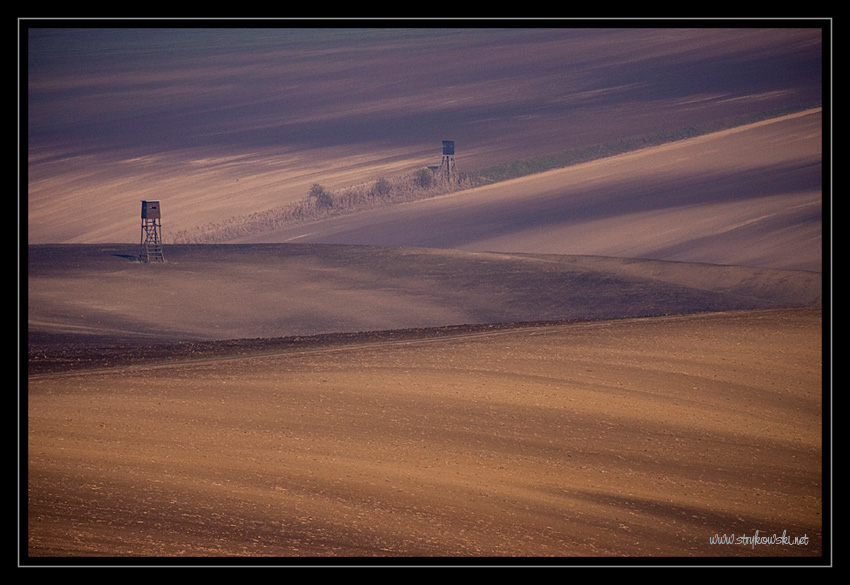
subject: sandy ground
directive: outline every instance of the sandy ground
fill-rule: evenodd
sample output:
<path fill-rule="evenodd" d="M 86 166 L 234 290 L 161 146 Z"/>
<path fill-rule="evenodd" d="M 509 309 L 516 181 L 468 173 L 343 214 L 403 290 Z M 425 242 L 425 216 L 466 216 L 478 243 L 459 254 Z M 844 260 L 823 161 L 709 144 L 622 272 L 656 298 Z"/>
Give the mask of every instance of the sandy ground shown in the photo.
<path fill-rule="evenodd" d="M 39 376 L 28 380 L 27 553 L 32 556 L 279 557 L 278 563 L 294 557 L 441 557 L 466 563 L 484 558 L 575 557 L 818 557 L 823 554 L 822 321 L 820 309 L 800 309 L 586 323 L 430 341 L 370 344 L 263 356 Z M 711 543 L 715 535 L 737 538 L 732 545 Z M 781 544 L 763 539 L 784 535 L 792 539 Z M 755 545 L 741 537 L 762 537 Z"/>

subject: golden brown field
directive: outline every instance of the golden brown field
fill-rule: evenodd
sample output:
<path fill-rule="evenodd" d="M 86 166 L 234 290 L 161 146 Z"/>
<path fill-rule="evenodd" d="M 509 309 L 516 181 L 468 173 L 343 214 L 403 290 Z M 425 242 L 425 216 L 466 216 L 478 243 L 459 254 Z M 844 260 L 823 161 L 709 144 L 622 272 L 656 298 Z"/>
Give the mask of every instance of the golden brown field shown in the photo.
<path fill-rule="evenodd" d="M 28 380 L 28 547 L 30 555 L 147 556 L 566 557 L 816 557 L 823 554 L 821 312 L 813 308 L 581 323 L 444 339 L 368 344 L 260 356 L 39 376 Z M 807 537 L 806 545 L 712 545 L 713 535 L 771 536 Z"/>

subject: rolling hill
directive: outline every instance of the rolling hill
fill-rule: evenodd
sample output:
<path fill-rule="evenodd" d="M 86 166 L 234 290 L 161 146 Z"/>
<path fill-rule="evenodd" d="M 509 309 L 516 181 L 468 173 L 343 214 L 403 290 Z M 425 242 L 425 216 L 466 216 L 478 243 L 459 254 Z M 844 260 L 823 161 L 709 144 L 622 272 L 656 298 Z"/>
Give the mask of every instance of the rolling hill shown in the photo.
<path fill-rule="evenodd" d="M 599 319 L 792 306 L 816 306 L 822 302 L 822 276 L 818 273 L 689 263 L 579 256 L 496 254 L 433 249 L 310 244 L 175 245 L 165 247 L 166 263 L 143 263 L 136 261 L 137 246 L 117 245 L 50 245 L 30 247 L 28 271 L 28 328 L 30 348 L 73 343 L 104 345 L 289 336 L 491 323 Z"/>
<path fill-rule="evenodd" d="M 824 458 L 830 422 L 824 360 L 824 224 L 823 31 L 816 26 L 761 28 L 250 29 L 38 29 L 29 31 L 26 274 L 27 387 L 22 392 L 26 461 L 21 554 L 28 565 L 76 557 L 92 562 L 165 557 L 178 562 L 211 558 L 280 564 L 368 558 L 389 564 L 443 558 L 454 564 L 563 562 L 647 557 L 661 563 L 687 558 L 820 564 L 832 554 L 828 462 Z M 244 219 L 303 199 L 314 182 L 336 191 L 432 165 L 441 139 L 457 140 L 459 167 L 470 171 L 536 156 L 785 109 L 797 113 L 420 201 L 384 206 L 256 231 Z M 138 199 L 162 200 L 165 263 L 139 262 Z M 217 243 L 178 243 L 169 237 L 183 231 L 209 235 L 221 221 L 238 229 Z"/>
<path fill-rule="evenodd" d="M 293 242 L 432 247 L 478 251 L 572 254 L 627 257 L 821 271 L 823 260 L 823 123 L 820 108 L 682 141 L 417 202 L 354 213 L 240 238 L 241 242 Z"/>

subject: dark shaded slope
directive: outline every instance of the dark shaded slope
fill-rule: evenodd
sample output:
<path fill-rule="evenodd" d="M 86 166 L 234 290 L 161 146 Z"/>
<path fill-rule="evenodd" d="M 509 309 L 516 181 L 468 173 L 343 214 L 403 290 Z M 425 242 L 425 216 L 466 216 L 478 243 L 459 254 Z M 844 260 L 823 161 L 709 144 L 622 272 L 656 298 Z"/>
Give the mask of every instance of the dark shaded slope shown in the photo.
<path fill-rule="evenodd" d="M 138 247 L 127 245 L 79 245 L 35 246 L 29 248 L 28 338 L 31 355 L 61 347 L 98 347 L 139 346 L 168 343 L 288 337 L 455 326 L 598 319 L 817 305 L 821 303 L 821 274 L 815 273 L 700 264 L 578 256 L 492 254 L 427 249 L 329 245 L 279 244 L 271 245 L 201 245 L 165 246 L 165 264 L 142 264 L 133 259 Z"/>

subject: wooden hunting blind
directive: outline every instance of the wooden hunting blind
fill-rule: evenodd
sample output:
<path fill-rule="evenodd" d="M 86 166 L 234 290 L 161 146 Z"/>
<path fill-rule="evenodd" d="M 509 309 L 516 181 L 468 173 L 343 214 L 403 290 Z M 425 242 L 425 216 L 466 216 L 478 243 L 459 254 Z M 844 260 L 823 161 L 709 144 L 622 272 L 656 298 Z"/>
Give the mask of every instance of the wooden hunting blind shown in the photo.
<path fill-rule="evenodd" d="M 455 161 L 454 157 L 455 151 L 455 146 L 454 141 L 443 140 L 442 142 L 443 148 L 443 155 L 440 170 L 445 176 L 450 181 L 456 172 L 455 165 Z"/>
<path fill-rule="evenodd" d="M 161 212 L 159 200 L 143 200 L 141 210 L 141 248 L 140 259 L 145 262 L 158 261 L 163 263 L 164 260 L 162 249 L 161 226 Z"/>
<path fill-rule="evenodd" d="M 161 219 L 160 210 L 160 202 L 156 200 L 148 201 L 143 199 L 142 204 L 142 210 L 141 215 L 142 219 Z"/>

